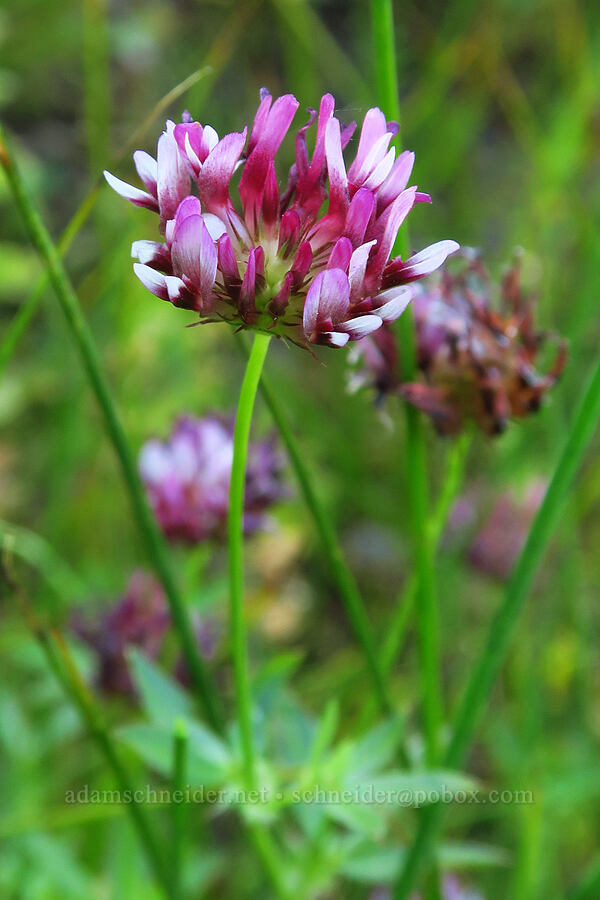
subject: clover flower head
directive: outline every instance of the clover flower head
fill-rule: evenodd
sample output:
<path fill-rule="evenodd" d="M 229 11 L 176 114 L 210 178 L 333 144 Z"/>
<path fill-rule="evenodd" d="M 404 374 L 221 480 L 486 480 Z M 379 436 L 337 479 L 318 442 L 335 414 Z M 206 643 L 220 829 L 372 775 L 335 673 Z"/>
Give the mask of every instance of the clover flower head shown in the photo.
<path fill-rule="evenodd" d="M 474 420 L 482 430 L 491 435 L 502 433 L 511 418 L 521 418 L 538 409 L 545 395 L 556 382 L 566 362 L 566 344 L 559 339 L 556 359 L 547 374 L 540 374 L 535 367 L 538 355 L 550 336 L 534 327 L 534 299 L 522 289 L 519 262 L 508 269 L 501 283 L 498 310 L 494 303 L 494 287 L 477 253 L 470 250 L 460 254 L 439 273 L 416 287 L 413 305 L 420 381 L 402 384 L 399 373 L 401 350 L 391 329 L 382 329 L 361 345 L 357 370 L 353 373 L 352 382 L 355 386 L 372 385 L 380 394 L 398 393 L 431 417 L 438 432 L 448 434 L 459 433 L 467 420 Z"/>
<path fill-rule="evenodd" d="M 233 451 L 233 423 L 214 416 L 197 419 L 187 415 L 179 419 L 166 443 L 156 439 L 148 441 L 141 450 L 139 468 L 152 506 L 162 530 L 170 540 L 193 544 L 206 540 L 223 540 L 226 530 Z M 247 467 L 244 505 L 244 529 L 247 534 L 265 527 L 267 509 L 286 494 L 282 478 L 283 462 L 272 438 L 250 444 Z"/>
<path fill-rule="evenodd" d="M 126 656 L 127 648 L 134 646 L 142 650 L 144 654 L 153 659 L 157 658 L 170 622 L 170 615 L 162 588 L 153 576 L 141 570 L 137 570 L 132 575 L 124 593 L 111 608 L 92 621 L 77 612 L 72 623 L 74 630 L 95 652 L 98 660 L 97 681 L 99 687 L 107 693 L 122 694 L 133 694 L 133 688 Z"/>
<path fill-rule="evenodd" d="M 143 570 L 136 570 L 131 576 L 123 594 L 115 600 L 112 606 L 93 620 L 77 611 L 72 620 L 72 629 L 94 651 L 97 663 L 96 680 L 98 687 L 107 694 L 134 696 L 135 690 L 130 671 L 127 655 L 130 648 L 135 647 L 142 651 L 144 655 L 154 660 L 158 658 L 171 623 L 171 616 L 163 588 L 153 575 Z M 204 658 L 209 659 L 213 656 L 219 639 L 219 632 L 214 621 L 208 616 L 194 622 L 194 630 L 199 651 Z M 174 673 L 181 683 L 190 684 L 184 659 L 177 659 Z"/>
<path fill-rule="evenodd" d="M 252 128 L 219 137 L 211 126 L 192 121 L 188 113 L 180 125 L 169 121 L 158 142 L 157 159 L 138 149 L 133 158 L 145 190 L 136 188 L 105 172 L 108 183 L 127 200 L 158 213 L 164 241 L 135 241 L 132 247 L 135 274 L 152 293 L 178 307 L 197 311 L 201 322 L 225 321 L 239 328 L 252 328 L 285 338 L 305 348 L 315 343 L 335 347 L 360 339 L 399 317 L 412 298 L 410 283 L 436 269 L 458 245 L 453 241 L 441 241 L 405 260 L 389 257 L 399 228 L 414 205 L 432 199 L 408 185 L 415 154 L 406 151 L 397 155 L 390 143 L 399 129 L 376 107 L 366 113 L 354 159 L 347 169 L 343 153 L 354 132 L 354 123 L 344 128 L 334 114 L 335 99 L 327 93 L 295 136 L 295 159 L 283 188 L 276 171 L 275 158 L 296 114 L 298 102 L 290 93 L 274 100 L 264 88 Z M 307 133 L 316 130 L 313 153 L 309 155 Z M 236 193 L 232 179 L 239 168 L 241 172 Z"/>

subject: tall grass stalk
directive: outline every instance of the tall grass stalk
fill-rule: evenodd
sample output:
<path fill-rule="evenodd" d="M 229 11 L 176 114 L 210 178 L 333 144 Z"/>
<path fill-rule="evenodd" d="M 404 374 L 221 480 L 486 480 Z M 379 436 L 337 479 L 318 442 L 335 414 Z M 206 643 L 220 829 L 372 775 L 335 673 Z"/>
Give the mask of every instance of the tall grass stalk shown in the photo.
<path fill-rule="evenodd" d="M 523 607 L 560 517 L 568 490 L 592 437 L 600 415 L 600 360 L 594 369 L 572 421 L 569 433 L 542 503 L 533 522 L 526 542 L 509 582 L 502 602 L 490 626 L 487 640 L 474 664 L 457 711 L 451 737 L 443 762 L 449 768 L 459 768 L 463 763 L 471 740 L 489 697 L 495 680 L 505 657 Z M 403 900 L 411 893 L 430 855 L 434 839 L 441 823 L 443 808 L 438 805 L 427 808 L 421 816 L 415 841 L 407 854 L 402 872 L 394 892 L 394 900 Z"/>
<path fill-rule="evenodd" d="M 17 207 L 23 218 L 29 237 L 46 265 L 50 281 L 65 316 L 70 334 L 79 354 L 102 415 L 106 432 L 113 446 L 119 462 L 134 517 L 151 563 L 166 593 L 173 620 L 194 685 L 203 704 L 210 724 L 217 730 L 222 730 L 223 722 L 220 707 L 205 663 L 200 655 L 185 603 L 175 580 L 166 548 L 145 497 L 128 442 L 107 382 L 102 370 L 93 338 L 59 254 L 30 197 L 0 126 L 0 163 L 5 171 Z"/>
<path fill-rule="evenodd" d="M 2 559 L 2 575 L 19 602 L 25 620 L 32 634 L 38 642 L 50 669 L 77 710 L 84 724 L 112 772 L 121 794 L 132 799 L 125 806 L 152 869 L 166 896 L 171 897 L 171 880 L 169 871 L 158 840 L 148 819 L 142 804 L 136 799 L 137 793 L 107 729 L 102 715 L 80 674 L 62 635 L 57 629 L 45 627 L 37 617 L 26 596 L 14 578 L 7 564 L 7 559 Z"/>
<path fill-rule="evenodd" d="M 434 563 L 434 544 L 429 523 L 428 479 L 425 440 L 420 412 L 411 406 L 405 403 L 406 439 L 406 483 L 411 519 L 412 543 L 418 582 L 417 624 L 419 647 L 421 686 L 427 759 L 430 766 L 436 763 L 438 755 L 438 739 L 442 713 L 439 652 L 439 634 Z M 398 91 L 393 9 L 391 0 L 371 0 L 371 14 L 378 99 L 386 114 L 400 122 L 400 108 Z M 402 377 L 404 381 L 413 381 L 416 368 L 416 356 L 414 327 L 410 307 L 397 322 L 397 332 L 402 350 L 401 357 Z M 395 248 L 405 259 L 409 252 L 409 242 L 406 228 L 401 228 Z"/>

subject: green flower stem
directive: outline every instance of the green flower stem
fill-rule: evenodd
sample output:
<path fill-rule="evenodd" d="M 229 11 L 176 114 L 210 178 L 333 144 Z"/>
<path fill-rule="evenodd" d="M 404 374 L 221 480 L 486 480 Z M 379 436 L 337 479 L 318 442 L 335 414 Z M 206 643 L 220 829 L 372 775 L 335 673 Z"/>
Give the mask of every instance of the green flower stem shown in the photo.
<path fill-rule="evenodd" d="M 252 790 L 255 785 L 255 757 L 252 730 L 252 712 L 244 606 L 243 519 L 247 452 L 254 404 L 263 366 L 271 339 L 269 335 L 257 332 L 255 334 L 240 393 L 235 424 L 232 470 L 230 489 L 228 525 L 230 621 L 238 720 L 247 790 Z"/>
<path fill-rule="evenodd" d="M 123 477 L 130 499 L 133 513 L 149 558 L 166 593 L 175 627 L 179 635 L 187 665 L 212 727 L 222 731 L 222 717 L 206 666 L 200 655 L 185 604 L 180 594 L 172 572 L 167 551 L 145 498 L 127 440 L 105 377 L 102 371 L 94 341 L 60 257 L 28 193 L 0 126 L 0 163 L 4 169 L 17 206 L 24 220 L 30 238 L 46 265 L 50 280 L 66 319 L 73 341 L 77 348 L 103 417 L 107 434 L 112 443 L 121 467 Z"/>
<path fill-rule="evenodd" d="M 281 864 L 278 849 L 274 842 L 270 833 L 266 827 L 255 823 L 247 823 L 248 833 L 257 854 L 260 859 L 267 874 L 277 897 L 281 900 L 296 900 L 295 895 L 289 890 Z"/>
<path fill-rule="evenodd" d="M 314 520 L 322 547 L 329 563 L 331 573 L 339 590 L 351 624 L 364 653 L 368 669 L 379 705 L 386 714 L 392 713 L 393 706 L 382 669 L 369 618 L 361 595 L 355 580 L 345 561 L 343 553 L 330 520 L 313 485 L 313 481 L 297 444 L 296 440 L 267 377 L 263 373 L 260 385 L 261 392 L 284 444 L 293 467 L 305 502 Z"/>
<path fill-rule="evenodd" d="M 420 412 L 411 406 L 405 403 L 406 431 L 406 481 L 411 522 L 412 541 L 418 585 L 417 624 L 419 648 L 421 687 L 427 756 L 430 766 L 437 761 L 439 728 L 442 718 L 437 601 L 434 562 L 434 541 L 428 524 L 429 514 L 428 483 L 425 440 Z M 386 113 L 396 120 L 400 121 L 400 108 L 398 92 L 393 9 L 391 0 L 371 0 L 371 16 L 375 54 L 377 92 L 380 103 Z M 402 381 L 413 381 L 416 369 L 416 349 L 411 309 L 403 314 L 396 327 L 401 351 Z M 405 227 L 400 230 L 395 248 L 405 259 L 409 251 L 408 231 Z"/>
<path fill-rule="evenodd" d="M 559 519 L 567 493 L 600 417 L 600 360 L 585 390 L 572 422 L 569 434 L 555 469 L 543 502 L 533 522 L 526 542 L 506 589 L 503 601 L 490 626 L 487 641 L 473 667 L 457 712 L 451 738 L 444 759 L 444 767 L 457 768 L 462 765 L 471 740 L 489 697 L 495 680 L 504 660 L 521 611 Z M 443 807 L 439 805 L 427 808 L 422 815 L 414 844 L 407 854 L 404 866 L 394 893 L 395 900 L 404 900 L 414 888 L 420 874 L 430 855 L 433 842 L 443 814 Z"/>
<path fill-rule="evenodd" d="M 182 884 L 183 852 L 187 825 L 187 803 L 182 799 L 176 800 L 177 793 L 184 794 L 187 776 L 188 730 L 186 722 L 183 718 L 178 718 L 174 725 L 173 744 L 173 766 L 172 789 L 172 839 L 171 854 L 172 876 L 172 895 L 175 900 L 180 900 L 183 895 Z"/>

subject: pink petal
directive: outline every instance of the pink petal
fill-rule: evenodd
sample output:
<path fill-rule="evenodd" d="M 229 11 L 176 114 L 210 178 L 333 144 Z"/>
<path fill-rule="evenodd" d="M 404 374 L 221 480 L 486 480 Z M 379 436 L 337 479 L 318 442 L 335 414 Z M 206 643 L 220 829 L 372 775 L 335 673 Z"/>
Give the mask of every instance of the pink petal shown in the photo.
<path fill-rule="evenodd" d="M 253 248 L 250 252 L 240 291 L 239 310 L 243 321 L 251 324 L 256 318 L 257 311 L 255 305 L 256 270 L 255 249 Z"/>
<path fill-rule="evenodd" d="M 163 269 L 169 272 L 171 264 L 170 255 L 166 245 L 158 242 L 147 240 L 139 240 L 132 243 L 131 254 L 132 258 L 138 259 L 141 264 Z"/>
<path fill-rule="evenodd" d="M 194 309 L 197 305 L 195 301 L 194 295 L 188 288 L 183 280 L 176 276 L 166 276 L 165 280 L 167 288 L 169 299 L 176 307 L 183 308 Z"/>
<path fill-rule="evenodd" d="M 386 156 L 392 135 L 386 131 L 372 144 L 361 163 L 360 166 L 356 166 L 356 159 L 349 172 L 349 181 L 355 185 L 362 185 L 373 171 L 374 171 Z M 393 151 L 394 155 L 389 167 L 390 171 L 395 157 L 395 151 Z"/>
<path fill-rule="evenodd" d="M 149 209 L 158 213 L 158 204 L 156 199 L 148 193 L 132 186 L 122 180 L 117 178 L 109 172 L 105 170 L 103 173 L 106 180 L 110 187 L 114 190 L 121 196 L 133 203 L 137 206 Z"/>
<path fill-rule="evenodd" d="M 300 235 L 301 223 L 298 213 L 294 210 L 287 210 L 283 215 L 281 219 L 279 231 L 279 241 L 278 252 L 282 253 L 285 259 L 296 246 Z"/>
<path fill-rule="evenodd" d="M 448 256 L 460 249 L 460 245 L 455 241 L 451 240 L 443 240 L 427 247 L 412 256 L 405 262 L 399 259 L 391 261 L 390 266 L 393 272 L 395 283 L 406 283 L 430 274 L 442 265 Z M 386 274 L 386 281 L 390 278 Z"/>
<path fill-rule="evenodd" d="M 317 275 L 310 287 L 306 297 L 303 316 L 303 326 L 306 337 L 312 341 L 320 325 L 328 321 L 332 323 L 341 321 L 346 314 L 349 304 L 349 283 L 346 274 L 339 269 L 327 269 Z"/>
<path fill-rule="evenodd" d="M 376 190 L 381 186 L 392 170 L 395 159 L 395 149 L 391 148 L 385 156 L 371 172 L 365 181 L 363 186 L 371 190 Z"/>
<path fill-rule="evenodd" d="M 415 187 L 406 190 L 387 208 L 378 221 L 376 226 L 379 233 L 383 226 L 383 233 L 378 238 L 377 252 L 368 267 L 365 279 L 365 283 L 369 291 L 373 291 L 378 288 L 380 279 L 398 232 L 400 226 L 414 205 Z"/>
<path fill-rule="evenodd" d="M 139 176 L 149 193 L 156 197 L 157 193 L 157 161 L 145 151 L 136 150 L 133 155 L 134 163 Z"/>
<path fill-rule="evenodd" d="M 207 210 L 218 215 L 220 211 L 227 209 L 229 204 L 229 183 L 245 143 L 246 137 L 246 129 L 241 133 L 233 132 L 224 136 L 213 149 L 203 166 L 198 177 L 198 185 L 200 197 Z"/>
<path fill-rule="evenodd" d="M 349 204 L 347 177 L 341 147 L 340 124 L 336 118 L 332 118 L 327 123 L 325 141 L 325 147 L 330 188 L 329 214 L 345 218 Z"/>
<path fill-rule="evenodd" d="M 312 264 L 313 258 L 312 250 L 309 242 L 305 241 L 300 244 L 296 253 L 290 272 L 293 277 L 293 286 L 294 290 L 299 289 L 308 273 Z"/>
<path fill-rule="evenodd" d="M 377 241 L 373 240 L 358 247 L 353 253 L 349 265 L 350 301 L 355 304 L 363 294 L 363 284 L 367 264 L 372 248 L 376 245 Z"/>
<path fill-rule="evenodd" d="M 396 320 L 404 311 L 413 299 L 413 290 L 409 287 L 401 286 L 381 292 L 375 299 L 376 304 L 382 304 L 374 306 L 374 312 L 386 323 Z"/>
<path fill-rule="evenodd" d="M 338 268 L 346 271 L 352 255 L 352 242 L 346 237 L 341 237 L 335 244 L 330 254 L 326 267 L 327 269 Z"/>
<path fill-rule="evenodd" d="M 368 110 L 364 119 L 356 157 L 349 170 L 350 179 L 354 182 L 366 158 L 373 146 L 387 131 L 387 123 L 384 114 L 380 109 L 375 107 Z"/>
<path fill-rule="evenodd" d="M 268 305 L 268 308 L 272 315 L 276 318 L 284 314 L 285 310 L 287 307 L 293 283 L 293 276 L 291 271 L 289 271 L 284 278 L 282 287 L 276 296 L 272 298 Z"/>
<path fill-rule="evenodd" d="M 335 326 L 349 335 L 350 340 L 355 341 L 365 337 L 382 326 L 383 322 L 379 315 L 370 314 L 355 317 Z"/>
<path fill-rule="evenodd" d="M 164 300 L 169 299 L 165 276 L 148 266 L 138 263 L 134 263 L 133 268 L 134 272 L 143 285 L 156 296 Z"/>
<path fill-rule="evenodd" d="M 240 279 L 239 270 L 232 243 L 229 235 L 225 234 L 218 239 L 218 265 L 224 277 L 227 286 L 231 283 L 239 283 Z"/>
<path fill-rule="evenodd" d="M 157 191 L 161 220 L 164 224 L 169 219 L 173 218 L 181 201 L 190 191 L 190 177 L 185 162 L 180 153 L 173 135 L 166 132 L 159 137 L 157 155 Z"/>
<path fill-rule="evenodd" d="M 379 189 L 377 199 L 379 212 L 382 212 L 407 186 L 414 165 L 415 153 L 408 151 L 404 151 L 397 159 L 392 170 L 384 183 Z"/>
<path fill-rule="evenodd" d="M 357 191 L 352 200 L 349 207 L 345 225 L 345 234 L 351 241 L 354 247 L 359 246 L 362 242 L 374 208 L 375 200 L 371 191 L 362 188 Z"/>
<path fill-rule="evenodd" d="M 193 215 L 185 218 L 176 228 L 171 253 L 175 275 L 186 276 L 194 287 L 200 294 L 203 300 L 208 300 L 211 296 L 216 274 L 217 262 L 217 251 L 214 243 L 201 216 Z"/>

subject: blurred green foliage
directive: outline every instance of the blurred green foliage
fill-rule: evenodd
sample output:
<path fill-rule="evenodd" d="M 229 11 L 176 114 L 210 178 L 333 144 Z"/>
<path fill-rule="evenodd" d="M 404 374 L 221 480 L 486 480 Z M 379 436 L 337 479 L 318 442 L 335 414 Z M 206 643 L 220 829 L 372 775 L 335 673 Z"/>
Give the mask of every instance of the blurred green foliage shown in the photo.
<path fill-rule="evenodd" d="M 416 180 L 435 200 L 411 215 L 411 238 L 416 247 L 447 237 L 481 249 L 496 274 L 517 245 L 527 250 L 542 323 L 565 334 L 571 342 L 570 364 L 548 407 L 494 442 L 478 436 L 468 466 L 466 488 L 480 523 L 500 494 L 547 476 L 600 336 L 598 301 L 600 186 L 600 8 L 583 0 L 454 0 L 396 4 L 403 142 L 416 152 Z M 0 15 L 0 113 L 17 140 L 22 166 L 53 233 L 58 236 L 96 178 L 166 92 L 207 62 L 213 69 L 168 111 L 177 118 L 184 107 L 221 133 L 251 119 L 260 86 L 296 93 L 302 104 L 316 106 L 322 92 L 332 90 L 343 119 L 360 119 L 374 99 L 368 4 L 335 0 L 242 0 L 238 2 L 5 0 Z M 469 874 L 490 900 L 557 900 L 581 874 L 598 844 L 600 704 L 597 659 L 600 583 L 600 464 L 592 452 L 572 496 L 471 759 L 470 770 L 491 787 L 534 790 L 536 804 L 455 808 L 449 838 L 493 844 L 507 854 L 509 866 Z M 123 589 L 131 570 L 144 563 L 114 459 L 53 297 L 49 291 L 2 377 L 0 388 L 0 517 L 43 535 L 86 587 L 79 599 L 60 597 L 64 620 L 76 604 L 99 609 Z M 64 791 L 86 782 L 110 788 L 111 780 L 44 665 L 13 604 L 2 604 L 0 726 L 4 799 L 0 821 L 0 895 L 17 900 L 152 897 L 138 849 L 122 811 L 116 807 L 65 808 Z M 131 274 L 130 241 L 154 235 L 155 219 L 104 191 L 66 259 L 99 347 L 134 449 L 152 435 L 163 435 L 178 413 L 233 409 L 243 368 L 232 334 L 216 326 L 185 329 L 191 318 L 151 298 Z M 366 394 L 347 395 L 344 354 L 330 353 L 324 365 L 293 349 L 276 346 L 267 365 L 335 520 L 377 629 L 383 635 L 398 592 L 410 574 L 404 478 L 402 418 L 392 405 L 385 423 Z M 338 733 L 350 733 L 369 687 L 300 500 L 293 497 L 278 513 L 281 532 L 258 539 L 249 553 L 254 665 L 286 649 L 304 653 L 290 678 L 304 706 L 293 727 L 310 729 L 301 716 L 319 717 L 333 693 L 343 710 Z M 497 584 L 469 567 L 466 553 L 474 524 L 446 540 L 439 563 L 446 699 L 451 709 L 501 593 Z M 262 897 L 252 858 L 243 854 L 239 827 L 226 815 L 210 821 L 208 837 L 195 816 L 189 882 L 211 896 Z M 0 176 L 0 317 L 2 337 L 41 273 Z M 416 703 L 412 636 L 395 671 L 394 689 L 409 714 Z M 19 573 L 40 608 L 57 601 L 33 568 Z M 428 431 L 434 494 L 440 482 L 448 445 Z M 220 552 L 209 564 L 214 609 L 223 608 Z M 115 725 L 132 719 L 132 710 L 117 702 L 108 708 Z M 332 897 L 366 896 L 345 880 Z M 241 856 L 234 873 L 223 867 L 223 849 Z M 142 146 L 152 152 L 162 123 L 156 120 Z M 224 655 L 216 661 L 226 692 L 232 689 Z M 271 427 L 261 406 L 256 429 Z M 119 176 L 132 176 L 128 159 L 118 166 Z"/>

